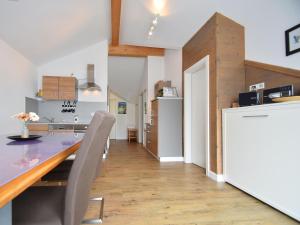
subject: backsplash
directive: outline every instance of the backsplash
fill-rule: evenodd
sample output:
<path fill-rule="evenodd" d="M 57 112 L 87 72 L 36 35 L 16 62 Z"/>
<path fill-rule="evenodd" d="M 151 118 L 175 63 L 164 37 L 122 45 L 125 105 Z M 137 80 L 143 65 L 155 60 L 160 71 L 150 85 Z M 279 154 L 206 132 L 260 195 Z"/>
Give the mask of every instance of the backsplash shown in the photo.
<path fill-rule="evenodd" d="M 65 101 L 39 101 L 35 99 L 30 98 L 26 98 L 26 112 L 37 112 L 40 117 L 40 122 L 49 122 L 43 117 L 46 117 L 50 119 L 53 118 L 55 119 L 55 122 L 74 122 L 74 116 L 78 116 L 79 122 L 89 123 L 92 118 L 93 113 L 100 110 L 103 111 L 107 111 L 107 104 L 104 102 L 77 102 L 75 110 L 75 113 L 62 113 L 63 106 Z"/>

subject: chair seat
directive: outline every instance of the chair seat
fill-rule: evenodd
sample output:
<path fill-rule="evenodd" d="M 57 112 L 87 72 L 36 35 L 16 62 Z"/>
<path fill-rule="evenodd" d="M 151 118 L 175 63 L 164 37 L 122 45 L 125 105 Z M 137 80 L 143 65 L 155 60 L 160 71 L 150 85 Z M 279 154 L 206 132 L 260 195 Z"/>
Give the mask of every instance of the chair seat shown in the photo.
<path fill-rule="evenodd" d="M 32 187 L 27 190 L 15 199 L 14 198 L 12 206 L 13 220 L 13 225 L 63 225 L 63 221 L 60 220 L 63 218 L 64 209 L 65 191 L 65 187 Z"/>

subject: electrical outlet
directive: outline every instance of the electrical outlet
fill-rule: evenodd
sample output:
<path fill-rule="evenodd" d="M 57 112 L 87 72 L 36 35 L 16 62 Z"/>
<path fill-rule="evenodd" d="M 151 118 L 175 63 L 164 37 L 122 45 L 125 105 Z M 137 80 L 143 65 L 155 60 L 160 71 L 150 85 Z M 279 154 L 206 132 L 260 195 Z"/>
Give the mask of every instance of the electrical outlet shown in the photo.
<path fill-rule="evenodd" d="M 260 83 L 252 85 L 249 86 L 249 91 L 256 91 L 262 89 L 266 88 L 265 87 L 265 83 L 263 82 L 261 83 Z"/>
<path fill-rule="evenodd" d="M 262 83 L 256 84 L 257 90 L 264 89 L 265 88 L 265 84 L 263 81 Z"/>

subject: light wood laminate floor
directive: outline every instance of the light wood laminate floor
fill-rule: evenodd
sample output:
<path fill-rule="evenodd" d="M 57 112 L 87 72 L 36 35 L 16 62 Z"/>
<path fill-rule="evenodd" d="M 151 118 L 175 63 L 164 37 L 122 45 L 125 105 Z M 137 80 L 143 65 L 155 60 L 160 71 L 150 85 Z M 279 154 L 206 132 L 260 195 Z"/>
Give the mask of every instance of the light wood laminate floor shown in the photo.
<path fill-rule="evenodd" d="M 239 190 L 227 184 L 219 184 L 206 177 L 203 169 L 191 164 L 177 163 L 160 163 L 138 144 L 133 143 L 129 144 L 124 141 L 116 142 L 112 141 L 109 156 L 103 165 L 102 174 L 96 181 L 93 187 L 91 194 L 93 196 L 101 195 L 105 197 L 104 224 L 111 225 L 295 225 L 299 223 L 274 209 Z M 89 208 L 89 216 L 94 215 L 97 210 L 96 205 Z"/>

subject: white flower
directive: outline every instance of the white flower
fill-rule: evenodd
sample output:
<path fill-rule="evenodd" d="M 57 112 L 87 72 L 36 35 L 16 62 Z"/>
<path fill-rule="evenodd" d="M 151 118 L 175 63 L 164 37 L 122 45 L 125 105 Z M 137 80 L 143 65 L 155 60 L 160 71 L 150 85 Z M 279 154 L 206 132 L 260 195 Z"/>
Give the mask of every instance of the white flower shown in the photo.
<path fill-rule="evenodd" d="M 30 112 L 29 115 L 30 120 L 34 122 L 39 120 L 39 116 L 35 113 L 34 112 Z"/>

